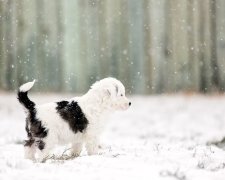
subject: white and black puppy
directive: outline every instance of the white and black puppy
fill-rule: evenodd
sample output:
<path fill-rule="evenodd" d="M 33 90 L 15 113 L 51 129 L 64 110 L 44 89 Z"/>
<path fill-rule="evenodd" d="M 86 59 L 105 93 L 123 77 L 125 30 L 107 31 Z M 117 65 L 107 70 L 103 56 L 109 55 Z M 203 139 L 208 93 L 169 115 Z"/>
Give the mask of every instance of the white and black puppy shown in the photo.
<path fill-rule="evenodd" d="M 67 100 L 58 102 L 54 102 L 41 105 L 37 105 L 28 98 L 27 94 L 36 81 L 26 83 L 19 88 L 18 95 L 18 100 L 25 108 L 27 114 L 26 123 L 26 130 L 28 138 L 25 142 L 25 157 L 29 159 L 41 161 L 48 157 L 51 150 L 58 144 L 72 144 L 71 154 L 79 155 L 84 144 L 89 155 L 98 153 L 99 142 L 99 138 L 106 122 L 106 115 L 116 110 L 126 110 L 132 103 L 125 97 L 125 89 L 122 83 L 118 80 L 114 78 L 105 78 L 93 84 L 88 92 L 84 95 L 80 97 L 75 97 L 68 101 Z"/>

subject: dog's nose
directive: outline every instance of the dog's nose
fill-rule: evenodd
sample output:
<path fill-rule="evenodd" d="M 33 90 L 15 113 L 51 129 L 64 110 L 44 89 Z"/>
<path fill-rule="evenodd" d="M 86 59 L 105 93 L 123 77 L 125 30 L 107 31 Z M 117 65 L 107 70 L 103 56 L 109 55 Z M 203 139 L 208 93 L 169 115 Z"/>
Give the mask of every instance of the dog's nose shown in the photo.
<path fill-rule="evenodd" d="M 131 102 L 129 102 L 129 106 L 131 106 Z"/>

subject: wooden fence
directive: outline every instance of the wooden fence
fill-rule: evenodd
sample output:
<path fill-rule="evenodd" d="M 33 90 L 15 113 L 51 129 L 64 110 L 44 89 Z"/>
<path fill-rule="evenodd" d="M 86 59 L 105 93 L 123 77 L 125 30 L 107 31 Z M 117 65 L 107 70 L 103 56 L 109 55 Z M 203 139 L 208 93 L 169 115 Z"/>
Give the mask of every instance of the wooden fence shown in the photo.
<path fill-rule="evenodd" d="M 93 82 L 104 77 L 111 76 L 119 78 L 126 85 L 128 93 L 136 93 L 141 94 L 186 91 L 205 92 L 224 91 L 225 87 L 225 0 L 72 0 L 0 0 L 0 89 L 7 90 L 17 89 L 20 84 L 33 79 L 38 79 L 35 90 L 50 91 L 70 91 L 80 93 L 86 91 Z"/>

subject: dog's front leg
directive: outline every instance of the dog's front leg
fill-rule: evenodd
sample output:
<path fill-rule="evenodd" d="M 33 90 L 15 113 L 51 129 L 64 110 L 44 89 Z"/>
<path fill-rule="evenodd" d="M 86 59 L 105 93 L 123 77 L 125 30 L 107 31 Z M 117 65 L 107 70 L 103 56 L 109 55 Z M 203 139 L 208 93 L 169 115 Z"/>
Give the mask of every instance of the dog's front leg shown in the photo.
<path fill-rule="evenodd" d="M 24 146 L 24 156 L 26 159 L 35 160 L 35 153 L 36 149 L 35 149 L 34 145 L 30 146 Z"/>
<path fill-rule="evenodd" d="M 98 145 L 99 147 L 99 139 L 96 137 L 91 137 L 93 138 L 88 138 L 86 141 L 86 148 L 88 155 L 93 155 L 98 154 L 99 149 Z"/>
<path fill-rule="evenodd" d="M 83 144 L 84 143 L 72 143 L 72 145 L 70 155 L 73 156 L 79 156 L 82 150 Z"/>

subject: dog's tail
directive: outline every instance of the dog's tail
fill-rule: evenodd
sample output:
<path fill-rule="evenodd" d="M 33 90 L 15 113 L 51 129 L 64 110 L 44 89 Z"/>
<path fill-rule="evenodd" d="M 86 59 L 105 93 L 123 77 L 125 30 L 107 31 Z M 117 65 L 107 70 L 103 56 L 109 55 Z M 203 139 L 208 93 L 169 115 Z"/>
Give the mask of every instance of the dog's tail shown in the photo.
<path fill-rule="evenodd" d="M 35 82 L 35 79 L 34 81 L 26 83 L 21 86 L 20 87 L 18 93 L 18 99 L 21 104 L 29 111 L 33 111 L 35 108 L 35 103 L 29 99 L 27 95 L 29 90 L 32 88 Z"/>

